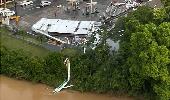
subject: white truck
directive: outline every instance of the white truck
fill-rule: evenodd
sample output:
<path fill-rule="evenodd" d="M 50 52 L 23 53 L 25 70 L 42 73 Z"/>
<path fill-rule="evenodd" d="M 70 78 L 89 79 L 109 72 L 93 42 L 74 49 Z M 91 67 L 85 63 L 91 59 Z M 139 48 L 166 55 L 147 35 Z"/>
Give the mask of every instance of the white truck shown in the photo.
<path fill-rule="evenodd" d="M 52 2 L 48 1 L 43 0 L 42 2 L 41 0 L 40 6 L 43 7 L 51 5 L 51 3 Z"/>
<path fill-rule="evenodd" d="M 33 5 L 33 1 L 29 0 L 25 0 L 21 2 L 20 1 L 20 6 L 25 7 L 23 6 Z"/>
<path fill-rule="evenodd" d="M 15 12 L 10 10 L 11 9 L 4 8 L 0 8 L 0 15 L 3 16 L 11 16 L 15 15 Z"/>

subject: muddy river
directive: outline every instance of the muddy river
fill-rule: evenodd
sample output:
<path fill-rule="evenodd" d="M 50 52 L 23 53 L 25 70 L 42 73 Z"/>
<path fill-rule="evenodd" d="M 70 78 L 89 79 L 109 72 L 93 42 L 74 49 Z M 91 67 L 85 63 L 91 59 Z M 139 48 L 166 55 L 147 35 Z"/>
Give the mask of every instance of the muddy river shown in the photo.
<path fill-rule="evenodd" d="M 68 90 L 64 90 L 59 93 L 55 94 L 52 93 L 53 90 L 54 89 L 42 84 L 32 83 L 25 81 L 17 80 L 0 75 L 0 100 L 134 100 L 134 99 L 127 97 L 117 97 L 105 95 L 88 93 L 81 93 L 76 91 Z"/>

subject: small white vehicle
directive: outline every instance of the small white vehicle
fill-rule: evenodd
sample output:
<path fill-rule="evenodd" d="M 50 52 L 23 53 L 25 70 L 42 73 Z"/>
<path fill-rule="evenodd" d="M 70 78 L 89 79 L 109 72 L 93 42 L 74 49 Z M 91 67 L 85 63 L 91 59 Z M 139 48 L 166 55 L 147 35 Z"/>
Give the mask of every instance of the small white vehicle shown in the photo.
<path fill-rule="evenodd" d="M 51 5 L 51 2 L 49 1 L 41 1 L 40 6 L 43 7 Z"/>
<path fill-rule="evenodd" d="M 15 12 L 10 10 L 11 9 L 4 8 L 0 8 L 0 15 L 3 16 L 11 16 L 15 15 Z"/>
<path fill-rule="evenodd" d="M 20 6 L 25 7 L 23 6 L 33 5 L 33 1 L 29 0 L 25 0 L 21 2 L 20 1 Z"/>

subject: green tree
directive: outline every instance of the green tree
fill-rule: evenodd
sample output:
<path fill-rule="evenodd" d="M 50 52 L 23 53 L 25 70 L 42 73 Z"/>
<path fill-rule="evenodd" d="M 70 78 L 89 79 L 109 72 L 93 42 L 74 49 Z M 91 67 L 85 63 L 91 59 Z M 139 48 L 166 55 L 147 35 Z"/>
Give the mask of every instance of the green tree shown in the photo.
<path fill-rule="evenodd" d="M 165 7 L 168 6 L 170 6 L 170 0 L 161 0 L 161 1 Z"/>
<path fill-rule="evenodd" d="M 169 36 L 170 32 L 170 27 L 168 20 L 169 20 L 169 16 L 166 8 L 161 8 L 153 10 L 153 9 L 145 7 L 140 7 L 135 11 L 129 14 L 128 15 L 127 17 L 123 17 L 116 22 L 115 29 L 111 32 L 111 36 L 115 37 L 120 40 L 120 48 L 118 54 L 121 58 L 119 61 L 122 69 L 126 74 L 124 78 L 129 85 L 127 88 L 131 91 L 138 92 L 142 92 L 150 94 L 156 98 L 158 99 L 167 100 L 170 98 L 169 77 L 170 77 L 169 73 L 170 67 L 170 50 L 169 46 L 170 38 Z M 120 31 L 120 30 L 124 30 L 125 31 Z M 152 16 L 152 18 L 149 17 Z"/>
<path fill-rule="evenodd" d="M 134 33 L 130 34 L 129 33 L 130 39 L 130 41 L 124 40 L 127 42 L 126 43 L 122 45 L 129 45 L 129 52 L 126 48 L 122 48 L 127 52 L 128 52 L 127 60 L 125 64 L 129 69 L 129 71 L 130 75 L 128 79 L 130 84 L 133 91 L 149 91 L 149 93 L 158 93 L 156 94 L 160 96 L 160 98 L 165 100 L 170 98 L 169 94 L 168 94 L 170 90 L 166 89 L 166 87 L 169 87 L 169 79 L 168 64 L 170 64 L 169 51 L 168 47 L 169 43 L 169 31 L 170 33 L 168 26 L 170 25 L 167 23 L 163 23 L 158 27 L 157 27 L 153 24 L 140 25 L 134 30 Z M 158 90 L 158 86 L 162 86 L 160 84 L 165 85 L 163 86 L 166 91 L 164 91 L 160 90 L 160 87 Z M 152 90 L 156 87 L 155 91 Z"/>
<path fill-rule="evenodd" d="M 137 7 L 139 8 L 135 11 L 128 14 L 128 18 L 133 19 L 135 19 L 139 21 L 140 23 L 145 24 L 146 24 L 153 21 L 154 16 L 152 8 L 150 8 L 146 6 L 140 6 L 142 7 Z"/>
<path fill-rule="evenodd" d="M 26 32 L 24 30 L 20 30 L 16 33 L 21 36 L 22 36 L 23 40 L 25 38 Z"/>
<path fill-rule="evenodd" d="M 65 59 L 61 53 L 57 53 L 56 52 L 52 53 L 46 57 L 44 59 L 44 66 L 43 64 L 44 68 L 45 74 L 46 75 L 44 80 L 46 80 L 44 81 L 51 84 L 49 85 L 55 86 L 59 84 L 59 83 L 62 84 L 59 82 L 62 82 L 66 79 L 67 75 L 67 68 L 64 64 L 64 61 Z"/>
<path fill-rule="evenodd" d="M 157 29 L 156 40 L 157 40 L 159 45 L 163 45 L 166 46 L 170 51 L 170 23 L 166 22 L 165 22 L 161 24 L 160 24 Z"/>
<path fill-rule="evenodd" d="M 165 8 L 156 8 L 154 9 L 153 10 L 154 18 L 154 22 L 158 24 L 158 25 L 164 21 L 165 20 L 167 20 L 165 19 L 169 16 L 168 15 Z"/>

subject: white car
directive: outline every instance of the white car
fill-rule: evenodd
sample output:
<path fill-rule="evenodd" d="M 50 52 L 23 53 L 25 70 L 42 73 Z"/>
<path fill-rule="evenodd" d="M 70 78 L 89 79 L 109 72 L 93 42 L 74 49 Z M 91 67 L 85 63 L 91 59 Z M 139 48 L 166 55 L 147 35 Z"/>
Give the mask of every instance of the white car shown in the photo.
<path fill-rule="evenodd" d="M 41 1 L 40 6 L 43 7 L 51 5 L 51 2 L 49 1 Z"/>
<path fill-rule="evenodd" d="M 4 8 L 0 8 L 0 15 L 5 16 L 11 16 L 15 15 L 15 12 L 10 10 L 10 9 L 5 8 L 4 10 Z"/>
<path fill-rule="evenodd" d="M 20 6 L 24 7 L 25 6 L 29 5 L 33 5 L 33 1 L 29 0 L 23 0 L 25 1 L 20 2 Z"/>

